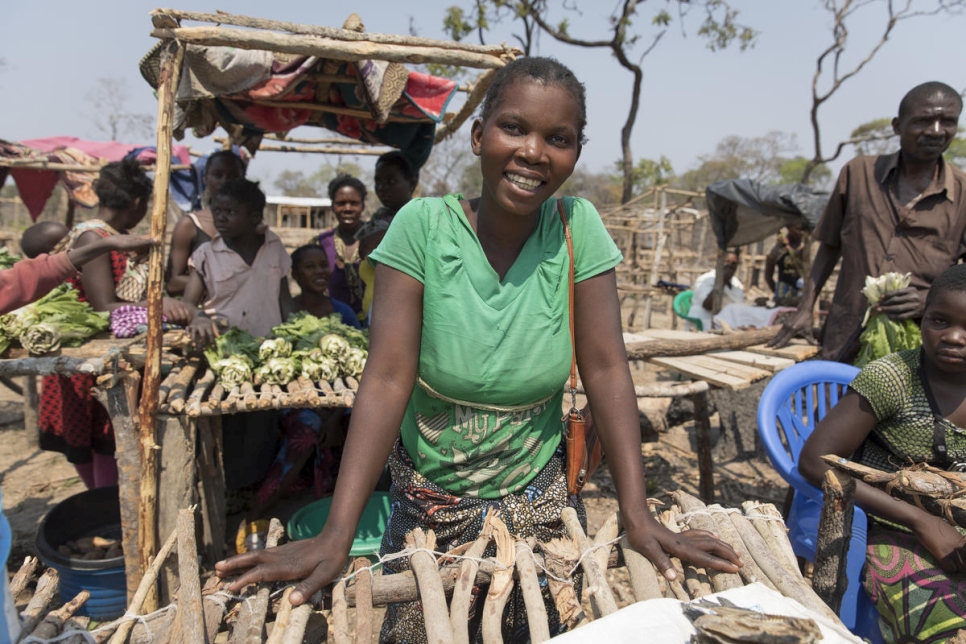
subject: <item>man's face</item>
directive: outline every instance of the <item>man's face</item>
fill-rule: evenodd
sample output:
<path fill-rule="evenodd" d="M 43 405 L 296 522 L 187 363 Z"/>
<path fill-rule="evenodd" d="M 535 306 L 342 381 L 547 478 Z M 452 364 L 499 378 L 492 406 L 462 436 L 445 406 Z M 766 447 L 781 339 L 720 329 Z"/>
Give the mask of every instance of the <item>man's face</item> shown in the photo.
<path fill-rule="evenodd" d="M 900 146 L 905 161 L 936 162 L 949 145 L 957 133 L 958 120 L 961 112 L 961 104 L 954 98 L 938 94 L 912 104 L 909 110 L 900 118 L 893 119 L 893 130 L 900 138 Z"/>

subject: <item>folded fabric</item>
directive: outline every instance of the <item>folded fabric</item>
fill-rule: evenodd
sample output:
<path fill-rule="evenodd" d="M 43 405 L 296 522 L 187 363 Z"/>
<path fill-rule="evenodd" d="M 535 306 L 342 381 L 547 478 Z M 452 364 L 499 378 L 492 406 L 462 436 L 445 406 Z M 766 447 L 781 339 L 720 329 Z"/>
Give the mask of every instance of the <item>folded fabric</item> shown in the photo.
<path fill-rule="evenodd" d="M 146 332 L 148 321 L 146 307 L 131 305 L 122 305 L 112 311 L 110 321 L 111 332 L 118 338 L 129 338 Z M 163 331 L 184 328 L 180 326 L 166 323 L 166 318 L 162 316 L 162 327 Z"/>

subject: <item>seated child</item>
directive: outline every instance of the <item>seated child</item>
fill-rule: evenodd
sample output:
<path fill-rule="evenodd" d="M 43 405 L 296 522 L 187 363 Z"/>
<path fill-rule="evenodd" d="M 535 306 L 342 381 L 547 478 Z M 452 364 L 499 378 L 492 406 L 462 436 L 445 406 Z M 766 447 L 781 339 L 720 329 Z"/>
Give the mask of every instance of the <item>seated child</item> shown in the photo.
<path fill-rule="evenodd" d="M 26 258 L 19 261 L 10 269 L 0 272 L 0 314 L 5 314 L 37 300 L 65 281 L 78 275 L 81 267 L 96 258 L 110 251 L 125 252 L 136 252 L 145 250 L 156 243 L 148 236 L 119 235 L 100 239 L 86 246 L 59 253 L 50 254 L 70 230 L 58 222 L 41 222 L 25 230 L 20 241 L 21 250 Z"/>
<path fill-rule="evenodd" d="M 799 468 L 804 478 L 819 486 L 829 466 L 819 457 L 830 453 L 888 472 L 923 462 L 944 470 L 957 470 L 966 460 L 966 264 L 951 266 L 934 281 L 926 299 L 921 328 L 923 347 L 897 352 L 868 364 L 851 383 L 848 391 L 817 426 L 802 449 Z M 867 511 L 869 519 L 866 563 L 862 582 L 881 615 L 879 623 L 885 642 L 943 642 L 966 624 L 966 531 L 914 504 L 891 497 L 889 493 L 857 480 L 855 503 Z"/>
<path fill-rule="evenodd" d="M 196 249 L 189 262 L 190 272 L 183 299 L 195 313 L 188 330 L 195 343 L 205 346 L 218 336 L 216 319 L 229 326 L 236 326 L 256 336 L 265 336 L 292 313 L 293 305 L 287 282 L 291 261 L 280 240 L 273 232 L 259 228 L 265 203 L 265 195 L 254 182 L 240 178 L 226 181 L 212 200 L 211 210 L 217 236 Z M 275 412 L 266 412 L 233 414 L 223 418 L 225 485 L 230 488 L 243 488 L 254 484 L 263 478 L 271 465 L 278 432 Z M 203 293 L 208 293 L 200 311 Z"/>
<path fill-rule="evenodd" d="M 301 290 L 300 294 L 293 299 L 296 311 L 305 311 L 317 317 L 325 317 L 338 312 L 344 324 L 357 328 L 361 328 L 358 318 L 349 304 L 328 296 L 328 285 L 331 271 L 325 249 L 317 244 L 308 244 L 296 249 L 291 255 L 292 275 Z"/>
<path fill-rule="evenodd" d="M 348 423 L 348 413 L 340 409 L 332 410 L 290 409 L 281 412 L 282 442 L 271 469 L 258 490 L 253 516 L 259 517 L 282 493 L 297 488 L 299 476 L 307 462 L 314 456 L 313 481 L 317 499 L 332 493 L 338 472 L 344 438 L 344 430 Z M 343 323 L 356 328 L 362 328 L 352 307 L 327 295 L 330 269 L 325 249 L 317 244 L 307 244 L 292 253 L 292 274 L 302 291 L 294 300 L 297 311 L 306 311 L 317 317 L 325 317 L 338 312 Z"/>

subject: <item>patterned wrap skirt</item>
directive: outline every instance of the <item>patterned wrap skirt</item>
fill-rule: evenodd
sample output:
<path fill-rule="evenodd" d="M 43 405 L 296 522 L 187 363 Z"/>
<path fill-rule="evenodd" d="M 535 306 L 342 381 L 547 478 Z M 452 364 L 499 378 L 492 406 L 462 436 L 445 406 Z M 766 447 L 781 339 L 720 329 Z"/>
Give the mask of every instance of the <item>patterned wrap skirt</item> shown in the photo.
<path fill-rule="evenodd" d="M 935 643 L 944 642 L 960 629 L 966 628 L 966 574 L 950 575 L 942 570 L 934 556 L 911 533 L 889 528 L 870 520 L 864 586 L 880 614 L 879 625 L 884 641 L 888 643 L 912 642 Z"/>
<path fill-rule="evenodd" d="M 486 499 L 454 496 L 416 472 L 404 447 L 398 440 L 389 459 L 392 482 L 390 490 L 391 514 L 381 547 L 382 556 L 405 550 L 405 536 L 417 527 L 434 530 L 437 541 L 436 550 L 442 552 L 476 540 L 481 532 L 485 515 L 490 508 L 497 508 L 510 533 L 518 539 L 534 538 L 544 542 L 567 535 L 560 516 L 564 508 L 573 507 L 586 530 L 586 514 L 582 500 L 568 496 L 564 471 L 564 449 L 560 448 L 542 471 L 519 493 L 496 499 Z M 418 601 L 391 605 L 385 615 L 379 641 L 414 644 L 427 642 L 422 607 Z M 504 611 L 503 638 L 506 642 L 529 642 L 529 628 L 522 594 L 516 585 Z M 473 588 L 468 627 L 471 641 L 482 642 L 481 621 L 487 586 Z M 565 632 L 546 582 L 541 578 L 542 590 L 552 636 Z M 391 574 L 410 569 L 408 559 L 397 559 L 384 564 L 383 574 Z M 573 574 L 575 590 L 580 597 L 582 575 Z M 495 546 L 491 543 L 482 557 L 495 557 Z"/>

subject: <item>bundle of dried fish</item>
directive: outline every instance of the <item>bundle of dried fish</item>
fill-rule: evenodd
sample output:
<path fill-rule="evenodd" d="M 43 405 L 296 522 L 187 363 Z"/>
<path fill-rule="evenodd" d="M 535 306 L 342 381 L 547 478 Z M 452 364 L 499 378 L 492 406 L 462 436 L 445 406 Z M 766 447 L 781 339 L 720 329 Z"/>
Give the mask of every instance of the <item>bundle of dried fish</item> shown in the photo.
<path fill-rule="evenodd" d="M 693 622 L 696 632 L 691 641 L 696 644 L 733 644 L 743 642 L 767 642 L 775 644 L 809 644 L 822 640 L 822 634 L 816 622 L 811 619 L 767 614 L 738 606 L 722 597 L 718 597 L 718 603 L 705 599 L 682 605 L 685 616 Z"/>

